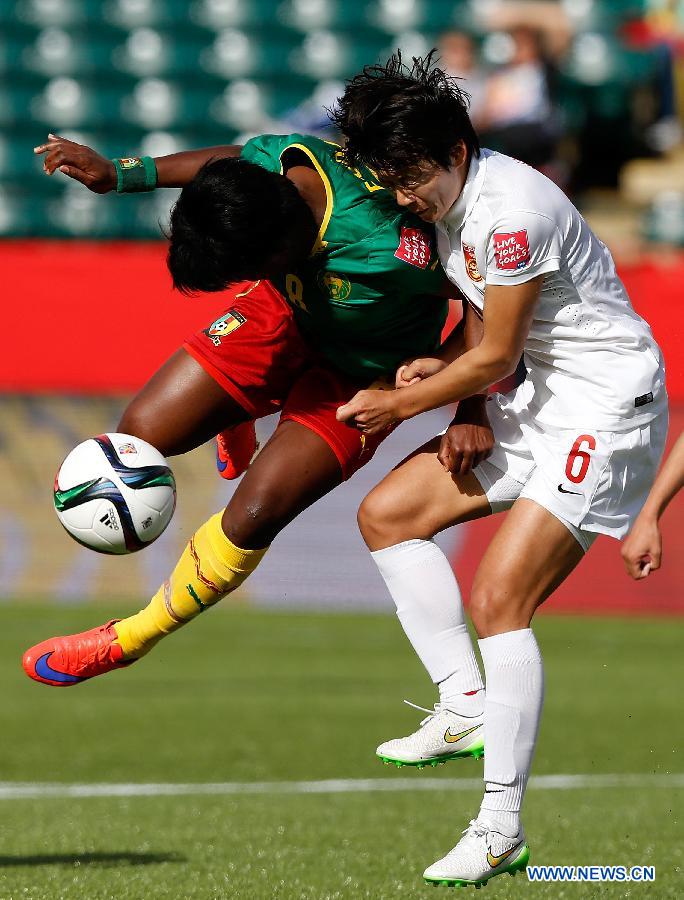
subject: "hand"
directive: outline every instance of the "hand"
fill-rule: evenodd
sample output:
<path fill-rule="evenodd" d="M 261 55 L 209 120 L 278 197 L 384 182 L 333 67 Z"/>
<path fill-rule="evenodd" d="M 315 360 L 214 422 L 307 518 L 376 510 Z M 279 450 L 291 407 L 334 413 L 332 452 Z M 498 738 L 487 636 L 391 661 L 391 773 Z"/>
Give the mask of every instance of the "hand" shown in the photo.
<path fill-rule="evenodd" d="M 447 366 L 446 362 L 437 358 L 417 358 L 406 363 L 399 367 L 396 374 L 395 383 L 395 388 L 403 388 L 436 374 Z"/>
<path fill-rule="evenodd" d="M 484 396 L 476 396 L 461 402 L 455 419 L 442 437 L 437 459 L 449 473 L 464 476 L 490 455 L 494 445 L 494 437 L 486 411 L 486 400 Z"/>
<path fill-rule="evenodd" d="M 634 526 L 622 545 L 621 554 L 628 574 L 635 580 L 643 579 L 660 567 L 662 555 L 662 539 L 657 519 L 653 516 L 639 514 Z"/>
<path fill-rule="evenodd" d="M 117 183 L 116 169 L 111 161 L 90 148 L 50 133 L 47 142 L 33 149 L 36 155 L 44 155 L 43 168 L 47 175 L 51 175 L 57 170 L 82 184 L 95 193 L 103 194 L 115 190 Z"/>
<path fill-rule="evenodd" d="M 338 408 L 336 415 L 336 419 L 359 429 L 364 434 L 372 435 L 388 429 L 397 422 L 401 420 L 396 399 L 398 391 L 364 390 L 357 393 L 349 402 Z"/>

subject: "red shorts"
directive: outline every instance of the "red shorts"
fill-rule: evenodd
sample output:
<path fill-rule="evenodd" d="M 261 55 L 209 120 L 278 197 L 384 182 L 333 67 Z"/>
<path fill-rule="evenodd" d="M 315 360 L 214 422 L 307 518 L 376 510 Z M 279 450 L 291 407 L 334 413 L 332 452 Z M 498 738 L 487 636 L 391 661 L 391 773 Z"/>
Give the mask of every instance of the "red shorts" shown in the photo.
<path fill-rule="evenodd" d="M 280 421 L 291 420 L 300 423 L 320 436 L 331 448 L 339 461 L 346 480 L 370 460 L 387 433 L 365 437 L 356 429 L 336 420 L 336 410 L 359 390 L 369 387 L 369 382 L 351 378 L 323 361 L 302 337 L 295 323 L 292 309 L 279 292 L 267 280 L 233 286 L 228 290 L 230 309 L 206 328 L 194 334 L 185 341 L 184 348 L 255 420 L 282 410 Z"/>

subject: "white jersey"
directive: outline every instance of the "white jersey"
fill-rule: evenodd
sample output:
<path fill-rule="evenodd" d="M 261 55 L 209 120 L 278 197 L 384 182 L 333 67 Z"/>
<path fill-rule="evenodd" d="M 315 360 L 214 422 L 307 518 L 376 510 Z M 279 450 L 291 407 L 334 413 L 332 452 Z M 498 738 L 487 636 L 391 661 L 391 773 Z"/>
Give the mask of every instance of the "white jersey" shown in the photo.
<path fill-rule="evenodd" d="M 544 281 L 524 350 L 528 374 L 524 390 L 528 408 L 538 422 L 563 427 L 598 428 L 620 432 L 652 420 L 666 405 L 662 357 L 648 325 L 633 309 L 609 252 L 564 193 L 542 174 L 512 158 L 484 149 L 479 158 L 473 157 L 462 194 L 437 229 L 439 255 L 449 278 L 473 305 L 483 312 L 486 284 L 517 285 L 543 274 Z"/>

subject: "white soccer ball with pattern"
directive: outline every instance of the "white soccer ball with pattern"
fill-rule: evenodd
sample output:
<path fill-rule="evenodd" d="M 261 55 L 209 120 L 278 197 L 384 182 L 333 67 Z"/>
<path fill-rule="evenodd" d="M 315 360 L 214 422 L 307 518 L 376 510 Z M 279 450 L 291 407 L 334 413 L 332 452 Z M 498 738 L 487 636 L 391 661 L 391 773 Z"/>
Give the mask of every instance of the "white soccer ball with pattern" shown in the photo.
<path fill-rule="evenodd" d="M 62 464 L 55 478 L 54 505 L 61 524 L 77 542 L 99 552 L 111 554 L 125 554 L 135 552 L 152 543 L 162 534 L 172 518 L 176 501 L 175 478 L 164 457 L 150 444 L 136 437 L 119 433 L 108 433 L 86 440 L 71 451 Z"/>

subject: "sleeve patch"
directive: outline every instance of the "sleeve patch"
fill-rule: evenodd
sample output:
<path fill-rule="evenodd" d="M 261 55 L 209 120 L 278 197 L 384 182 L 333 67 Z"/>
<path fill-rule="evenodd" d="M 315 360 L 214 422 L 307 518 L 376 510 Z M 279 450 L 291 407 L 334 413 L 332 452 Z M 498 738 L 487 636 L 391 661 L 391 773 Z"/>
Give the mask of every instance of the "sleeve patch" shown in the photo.
<path fill-rule="evenodd" d="M 399 244 L 394 256 L 418 268 L 423 269 L 427 268 L 430 261 L 431 251 L 431 246 L 430 237 L 420 229 L 404 226 L 401 229 L 401 234 Z"/>
<path fill-rule="evenodd" d="M 503 270 L 518 270 L 523 268 L 530 262 L 530 252 L 527 229 L 508 233 L 495 233 L 493 238 L 494 242 L 494 250 L 497 268 Z"/>

